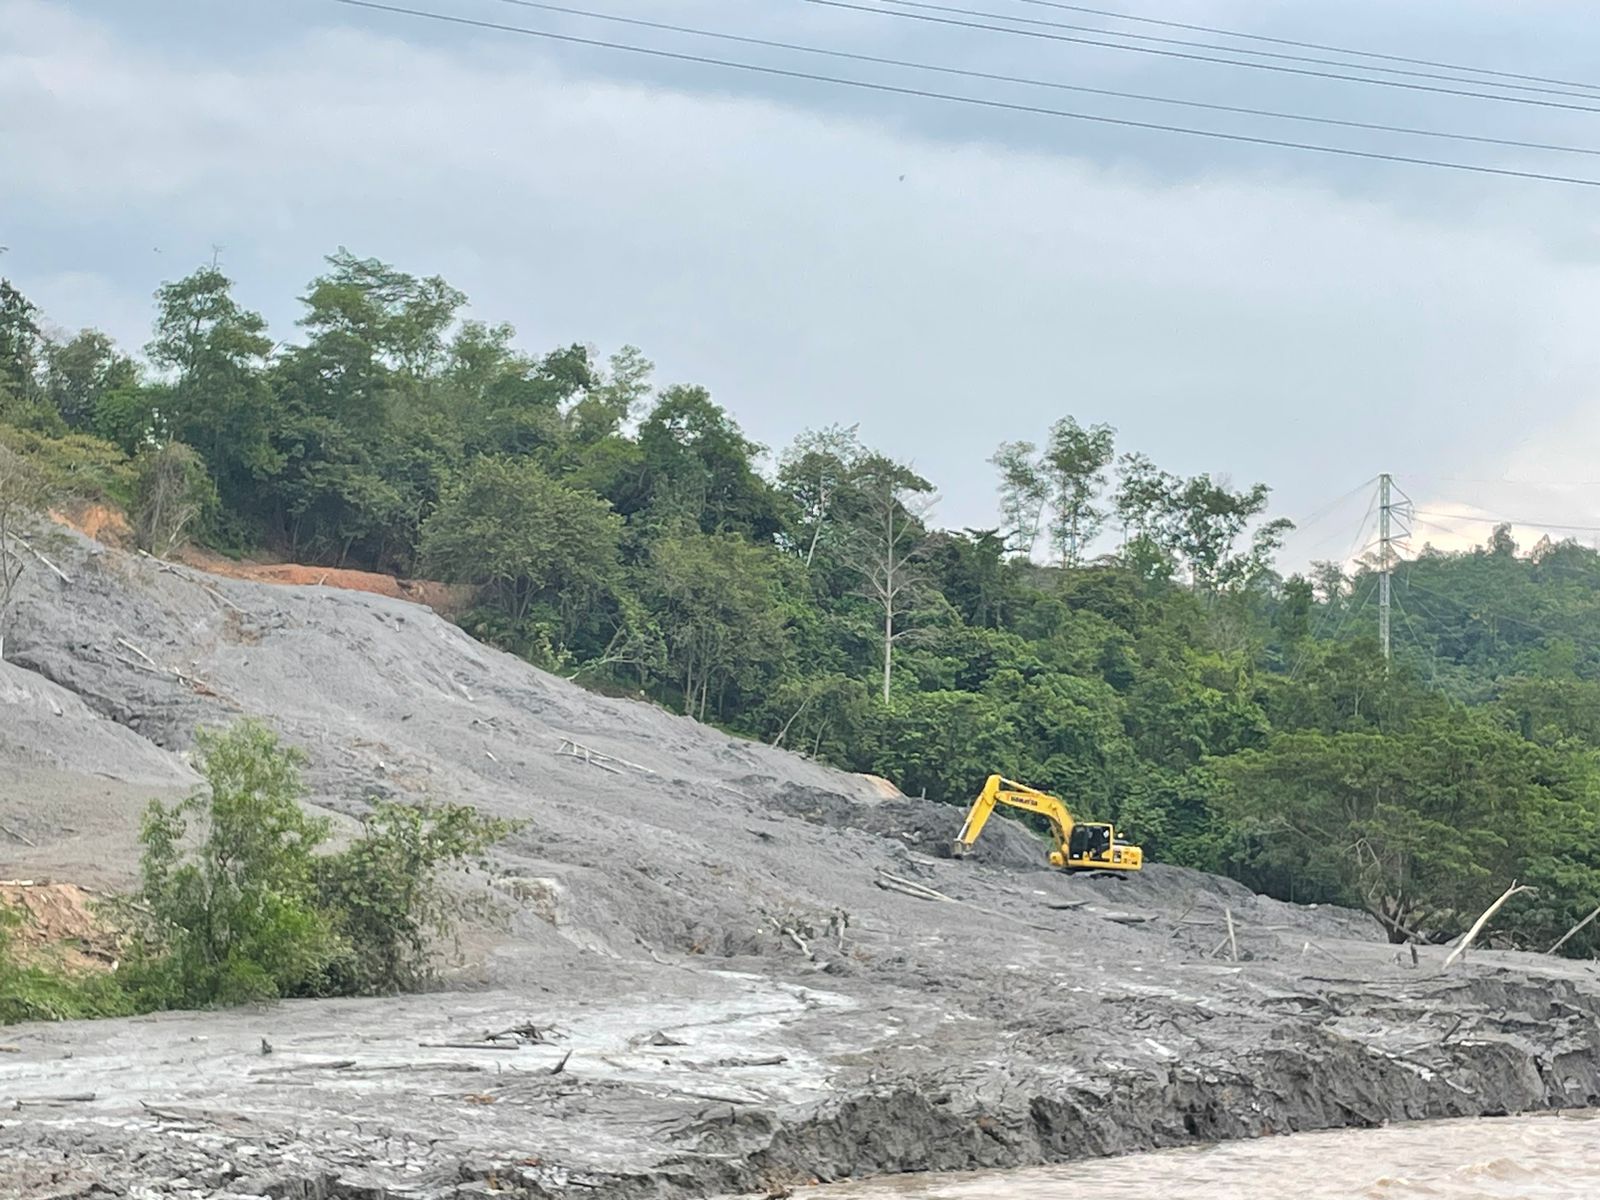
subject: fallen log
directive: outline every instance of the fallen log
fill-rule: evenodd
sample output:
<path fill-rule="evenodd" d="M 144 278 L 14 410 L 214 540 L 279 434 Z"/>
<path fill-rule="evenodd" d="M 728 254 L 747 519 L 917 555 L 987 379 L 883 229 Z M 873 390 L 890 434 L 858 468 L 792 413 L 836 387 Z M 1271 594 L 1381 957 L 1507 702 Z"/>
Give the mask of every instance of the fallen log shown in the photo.
<path fill-rule="evenodd" d="M 1511 897 L 1522 892 L 1533 892 L 1538 890 L 1528 885 L 1518 885 L 1514 880 L 1512 885 L 1484 911 L 1461 941 L 1447 957 L 1441 969 L 1446 969 L 1462 954 L 1469 948 L 1492 917 Z"/>
<path fill-rule="evenodd" d="M 353 1059 L 337 1059 L 254 1069 L 249 1073 L 254 1076 L 278 1075 L 310 1070 L 342 1070 L 355 1066 L 358 1061 Z"/>
<path fill-rule="evenodd" d="M 1547 950 L 1545 954 L 1553 954 L 1570 939 L 1598 917 L 1600 917 L 1600 906 L 1596 908 L 1571 928 Z"/>

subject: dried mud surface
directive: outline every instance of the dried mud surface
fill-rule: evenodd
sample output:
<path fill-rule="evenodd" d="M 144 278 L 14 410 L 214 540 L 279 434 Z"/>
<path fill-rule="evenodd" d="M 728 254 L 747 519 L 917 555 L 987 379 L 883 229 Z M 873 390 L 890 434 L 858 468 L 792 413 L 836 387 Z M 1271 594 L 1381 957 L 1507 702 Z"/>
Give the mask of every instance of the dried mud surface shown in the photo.
<path fill-rule="evenodd" d="M 1433 947 L 1412 967 L 1357 913 L 1281 905 L 1214 877 L 1157 865 L 1130 879 L 1062 877 L 1020 827 L 999 821 L 965 862 L 940 856 L 961 814 L 635 703 L 595 696 L 477 643 L 424 608 L 381 595 L 219 578 L 74 540 L 54 549 L 73 584 L 31 570 L 0 672 L 0 823 L 0 874 L 115 887 L 132 879 L 138 808 L 194 786 L 186 758 L 196 726 L 256 715 L 306 751 L 315 806 L 353 819 L 373 796 L 454 799 L 528 823 L 497 855 L 498 925 L 468 931 L 464 963 L 440 993 L 8 1028 L 0 1058 L 0 1196 L 436 1197 L 457 1195 L 679 1197 L 768 1189 L 881 1172 L 996 1167 L 1306 1129 L 1594 1104 L 1600 1093 L 1600 984 L 1591 966 L 1487 951 L 1444 971 Z M 945 892 L 954 902 L 921 899 L 878 886 L 884 872 Z M 1238 924 L 1239 962 L 1225 949 L 1228 911 Z"/>

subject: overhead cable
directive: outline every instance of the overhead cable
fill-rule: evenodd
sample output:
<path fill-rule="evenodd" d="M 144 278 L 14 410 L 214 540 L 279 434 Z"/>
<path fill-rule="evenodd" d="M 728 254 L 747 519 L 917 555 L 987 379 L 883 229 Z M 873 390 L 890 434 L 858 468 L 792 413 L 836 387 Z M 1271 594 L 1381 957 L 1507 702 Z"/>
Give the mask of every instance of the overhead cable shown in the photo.
<path fill-rule="evenodd" d="M 1598 84 L 1461 64 L 1294 39 L 1159 18 L 1062 2 L 1058 0 L 1012 0 L 1014 2 L 1052 9 L 1096 15 L 1122 21 L 1212 34 L 1241 39 L 1448 70 L 1577 88 L 1600 89 Z"/>
<path fill-rule="evenodd" d="M 814 5 L 960 28 L 968 28 L 1056 42 L 1087 45 L 1150 55 L 1253 69 L 1298 76 L 1344 81 L 1375 86 L 1488 100 L 1496 102 L 1584 112 L 1600 112 L 1600 106 L 1452 88 L 1393 79 L 1378 79 L 1271 63 L 1244 61 L 1191 52 L 1140 46 L 1036 29 L 1027 29 L 919 12 L 896 10 L 839 0 L 803 0 Z"/>
<path fill-rule="evenodd" d="M 961 104 L 995 110 L 1204 138 L 1212 140 L 1284 149 L 1348 158 L 1436 168 L 1460 172 L 1557 183 L 1590 188 L 1600 187 L 1600 179 L 1467 163 L 1182 126 L 1052 108 L 815 73 L 558 33 L 367 0 L 332 0 L 343 5 L 433 21 L 663 59 L 846 87 L 860 90 Z"/>
<path fill-rule="evenodd" d="M 1457 75 L 1357 63 L 1342 60 L 1253 49 L 1216 43 L 1125 32 L 1097 26 L 1013 16 L 992 11 L 976 10 L 924 0 L 878 0 L 882 3 L 904 8 L 943 12 L 1048 28 L 1066 30 L 1195 49 L 1203 49 L 1317 65 L 1492 87 L 1541 94 L 1571 96 L 1586 99 L 1600 99 L 1592 94 L 1567 88 L 1496 82 Z"/>
<path fill-rule="evenodd" d="M 1600 155 L 1600 148 L 1563 145 L 1278 111 L 1112 89 L 920 62 L 693 27 L 533 0 L 499 0 L 508 5 L 552 13 L 728 42 L 961 77 L 1221 112 L 1379 132 L 1572 154 Z"/>

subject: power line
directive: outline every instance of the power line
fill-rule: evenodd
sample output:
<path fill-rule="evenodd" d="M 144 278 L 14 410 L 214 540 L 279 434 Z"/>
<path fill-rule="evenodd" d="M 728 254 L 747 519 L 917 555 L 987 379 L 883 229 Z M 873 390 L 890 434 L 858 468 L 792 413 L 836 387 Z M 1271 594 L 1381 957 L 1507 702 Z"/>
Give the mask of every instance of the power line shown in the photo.
<path fill-rule="evenodd" d="M 1413 511 L 1418 515 L 1437 517 L 1447 520 L 1496 525 L 1505 524 L 1530 526 L 1535 528 L 1584 532 L 1600 532 L 1600 525 L 1566 524 L 1509 517 L 1495 516 L 1475 516 L 1418 509 Z"/>
<path fill-rule="evenodd" d="M 1453 604 L 1460 608 L 1468 618 L 1481 622 L 1483 618 L 1467 602 L 1421 586 L 1415 583 L 1408 574 L 1402 578 L 1408 588 Z M 1561 632 L 1539 626 L 1484 605 L 1478 605 L 1477 607 L 1497 619 L 1519 625 L 1544 637 L 1562 636 Z"/>
<path fill-rule="evenodd" d="M 1098 87 L 893 58 L 624 16 L 533 0 L 499 0 L 508 5 L 547 12 L 740 44 L 961 77 L 1228 113 L 1370 131 L 1552 152 L 1600 156 L 1600 148 L 1553 144 L 1289 112 Z"/>
<path fill-rule="evenodd" d="M 1326 626 L 1334 610 L 1334 596 L 1329 596 L 1319 620 L 1289 673 L 1289 678 L 1292 682 L 1298 675 Z M 1369 495 L 1369 503 L 1352 539 L 1349 549 L 1343 558 L 1339 560 L 1341 581 L 1343 577 L 1343 564 L 1351 559 L 1374 512 L 1377 501 L 1377 495 L 1375 491 Z M 1346 610 L 1345 621 L 1340 622 L 1340 631 L 1349 617 L 1349 611 Z M 1366 487 L 1372 480 L 1368 480 L 1360 486 Z M 1328 539 L 1317 545 L 1325 544 Z M 1371 591 L 1366 598 L 1370 599 Z"/>
<path fill-rule="evenodd" d="M 1057 0 L 1014 0 L 1014 2 L 1061 10 L 1091 14 L 1128 22 L 1175 28 L 1261 42 L 1437 68 L 1542 83 L 1549 83 L 1572 87 L 1594 89 L 1600 85 L 1581 82 L 1351 48 L 1150 17 L 1061 2 Z"/>
<path fill-rule="evenodd" d="M 1079 36 L 931 15 L 925 12 L 890 10 L 842 0 L 804 0 L 808 3 L 889 17 L 1061 42 L 1094 46 L 1150 55 L 1219 64 L 1300 76 L 1344 81 L 1398 89 L 1474 98 L 1506 103 L 1584 112 L 1600 112 L 1600 107 L 1520 96 L 1450 88 L 1390 79 L 1379 79 L 1270 63 L 1244 61 L 1190 52 L 1129 45 Z M 950 8 L 946 11 L 989 17 L 995 15 L 986 12 Z M 912 0 L 893 0 L 897 3 L 908 3 Z"/>
<path fill-rule="evenodd" d="M 1411 620 L 1407 611 L 1396 594 L 1391 597 L 1395 608 L 1399 610 L 1406 626 L 1418 648 L 1428 655 L 1431 661 L 1431 671 L 1433 683 L 1438 684 L 1438 658 L 1436 652 L 1424 644 Z"/>
<path fill-rule="evenodd" d="M 446 23 L 658 58 L 904 96 L 963 104 L 995 110 L 1065 119 L 1329 155 L 1587 187 L 1600 187 L 1600 179 L 1568 176 L 1302 142 L 1086 113 L 826 75 L 557 33 L 366 0 L 332 0 L 343 5 Z"/>
<path fill-rule="evenodd" d="M 1084 32 L 1119 38 L 1277 59 L 1287 61 L 1337 67 L 1521 91 L 1593 99 L 1598 98 L 1585 92 L 1526 84 L 1501 83 L 1461 76 L 1374 65 L 1184 39 L 1109 30 L 1104 27 L 1022 17 L 935 3 L 930 0 L 880 0 L 880 2 L 906 8 L 939 11 L 1043 27 Z"/>
<path fill-rule="evenodd" d="M 1293 522 L 1297 531 L 1302 531 L 1313 526 L 1317 522 L 1330 513 L 1340 504 L 1359 493 L 1370 486 L 1376 477 L 1368 478 L 1334 499 L 1328 502 L 1308 516 Z"/>

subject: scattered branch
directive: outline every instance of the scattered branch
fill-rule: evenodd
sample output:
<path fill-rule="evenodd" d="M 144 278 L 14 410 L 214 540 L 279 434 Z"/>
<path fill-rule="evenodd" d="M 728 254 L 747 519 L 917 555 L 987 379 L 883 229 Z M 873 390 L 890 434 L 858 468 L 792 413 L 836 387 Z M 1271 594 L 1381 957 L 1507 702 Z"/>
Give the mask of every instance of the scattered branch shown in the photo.
<path fill-rule="evenodd" d="M 1547 950 L 1546 954 L 1553 954 L 1575 935 L 1600 916 L 1600 907 L 1597 907 L 1571 928 Z"/>
<path fill-rule="evenodd" d="M 1494 914 L 1513 896 L 1522 892 L 1533 892 L 1538 889 L 1525 885 L 1518 885 L 1514 880 L 1512 885 L 1492 904 L 1488 907 L 1472 926 L 1466 935 L 1447 957 L 1441 969 L 1446 969 L 1462 954 L 1468 949 Z"/>

